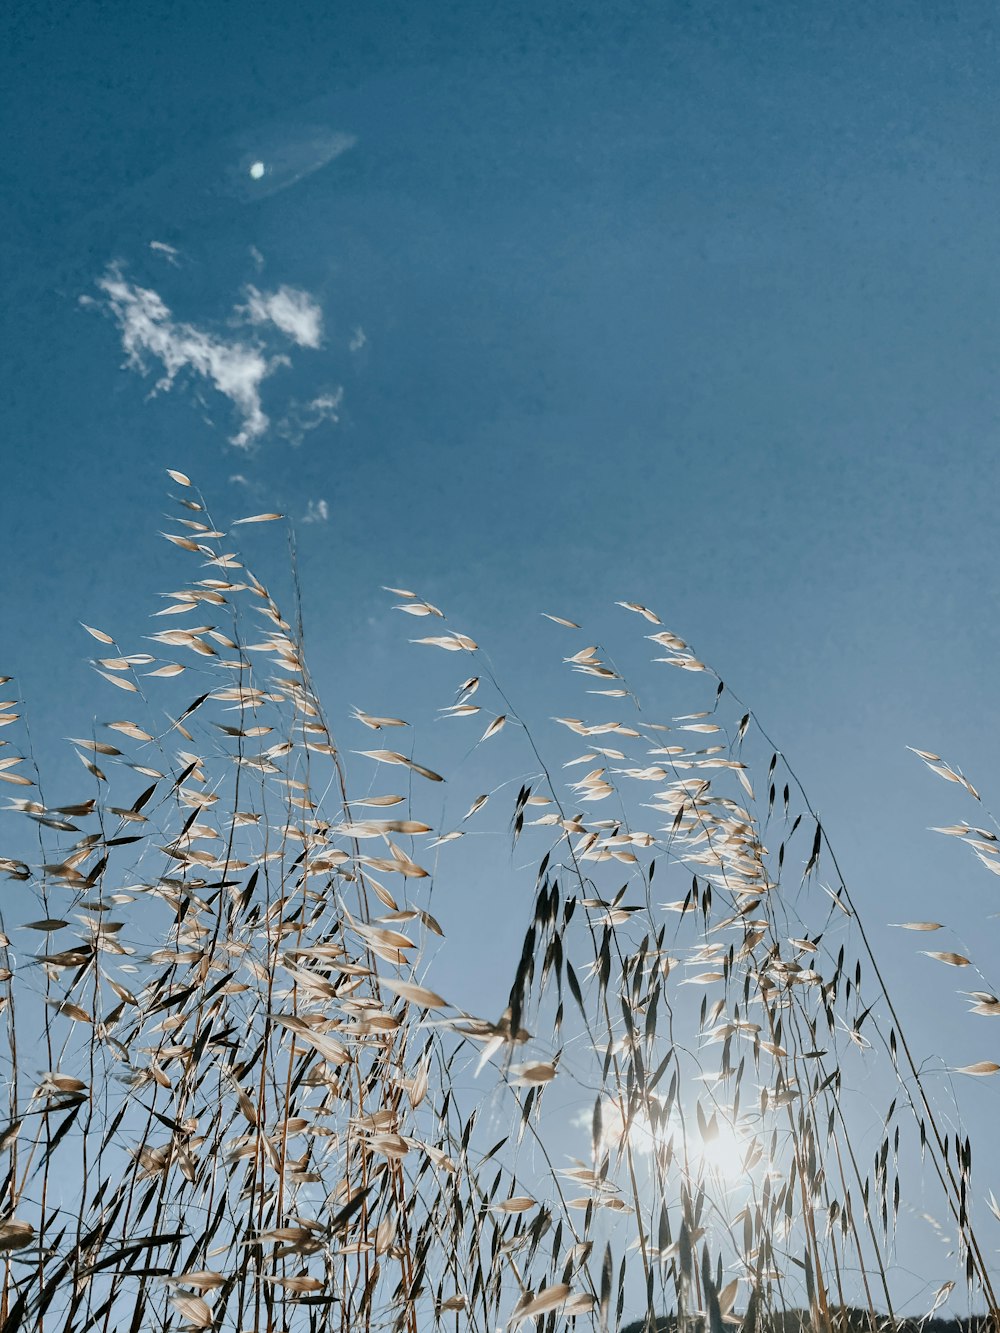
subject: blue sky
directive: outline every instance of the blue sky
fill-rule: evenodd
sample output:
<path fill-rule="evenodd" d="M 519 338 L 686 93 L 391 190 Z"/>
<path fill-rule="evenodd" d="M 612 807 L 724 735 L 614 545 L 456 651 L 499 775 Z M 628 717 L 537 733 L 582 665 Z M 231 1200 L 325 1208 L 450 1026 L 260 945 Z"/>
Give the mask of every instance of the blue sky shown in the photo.
<path fill-rule="evenodd" d="M 916 1005 L 936 986 L 921 1036 L 928 1054 L 960 1044 L 963 1059 L 996 1058 L 997 1041 L 969 1024 L 961 1000 L 886 922 L 942 914 L 974 937 L 994 930 L 992 880 L 926 827 L 977 815 L 904 748 L 942 752 L 988 793 L 997 729 L 997 365 L 1000 337 L 997 15 L 989 4 L 530 4 L 236 5 L 13 4 L 5 13 L 4 309 L 3 662 L 32 705 L 35 746 L 50 765 L 98 708 L 80 620 L 140 635 L 152 596 L 176 576 L 159 538 L 165 467 L 194 475 L 223 517 L 278 507 L 295 519 L 309 653 L 335 727 L 355 703 L 376 712 L 437 704 L 444 686 L 403 654 L 380 585 L 414 587 L 474 631 L 525 714 L 545 723 L 561 647 L 538 612 L 567 614 L 614 640 L 617 597 L 651 605 L 753 705 L 805 781 L 901 993 Z M 285 568 L 283 537 L 263 531 L 246 535 L 257 567 Z M 968 1091 L 969 1124 L 996 1121 L 997 1093 L 980 1083 Z M 470 905 L 475 923 L 496 915 L 498 953 L 521 929 L 483 897 Z M 489 984 L 447 952 L 440 961 L 459 986 Z"/>

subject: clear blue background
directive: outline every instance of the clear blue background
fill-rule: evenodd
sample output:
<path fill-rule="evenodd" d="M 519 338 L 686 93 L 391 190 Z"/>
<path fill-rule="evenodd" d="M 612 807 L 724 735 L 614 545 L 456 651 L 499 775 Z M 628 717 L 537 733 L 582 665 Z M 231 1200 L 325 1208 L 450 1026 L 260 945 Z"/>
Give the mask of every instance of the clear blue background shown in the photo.
<path fill-rule="evenodd" d="M 647 602 L 754 706 L 804 779 L 917 1032 L 917 1047 L 957 1063 L 1000 1056 L 987 1020 L 966 1018 L 953 983 L 886 922 L 932 916 L 960 927 L 945 943 L 989 960 L 997 886 L 960 848 L 924 830 L 982 813 L 927 773 L 905 745 L 939 751 L 971 775 L 989 803 L 997 741 L 998 98 L 997 9 L 986 3 L 425 4 L 13 3 L 3 14 L 3 434 L 0 671 L 17 675 L 30 705 L 39 760 L 72 780 L 60 743 L 108 706 L 79 619 L 138 642 L 154 592 L 178 585 L 175 558 L 158 538 L 165 466 L 195 475 L 221 518 L 277 507 L 299 520 L 324 498 L 330 517 L 297 528 L 310 658 L 336 728 L 353 705 L 388 712 L 448 701 L 386 623 L 381 583 L 415 587 L 490 648 L 500 678 L 544 727 L 548 665 L 563 650 L 537 612 L 568 613 L 613 639 L 615 597 Z M 273 432 L 248 453 L 225 443 L 238 423 L 229 403 L 190 377 L 150 400 L 153 379 L 126 370 L 116 324 L 81 302 L 113 261 L 190 323 L 226 338 L 245 284 L 304 288 L 324 306 L 325 342 L 264 382 L 264 407 L 278 421 L 290 399 L 342 385 L 341 415 L 293 444 Z M 266 197 L 218 188 L 241 154 L 285 152 L 299 162 L 313 126 L 357 136 L 354 149 Z M 521 916 L 473 885 L 466 906 L 497 940 L 496 984 L 457 949 L 442 956 L 451 994 L 504 994 Z M 965 1112 L 980 1127 L 980 1185 L 1000 1191 L 996 1093 L 988 1081 L 968 1087 Z M 281 535 L 244 529 L 258 568 L 284 569 Z M 949 1275 L 929 1228 L 904 1266 Z M 151 239 L 176 247 L 177 267 L 149 248 Z"/>

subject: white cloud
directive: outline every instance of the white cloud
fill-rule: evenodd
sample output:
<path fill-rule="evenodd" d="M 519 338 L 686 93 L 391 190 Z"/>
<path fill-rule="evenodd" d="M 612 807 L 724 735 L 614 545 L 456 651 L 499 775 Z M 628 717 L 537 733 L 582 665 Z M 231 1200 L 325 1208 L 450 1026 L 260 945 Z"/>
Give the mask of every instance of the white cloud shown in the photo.
<path fill-rule="evenodd" d="M 262 293 L 252 285 L 247 285 L 247 305 L 240 310 L 251 323 L 257 325 L 270 322 L 299 346 L 315 349 L 320 346 L 322 337 L 322 310 L 307 292 L 283 285 L 271 293 Z"/>
<path fill-rule="evenodd" d="M 302 521 L 305 523 L 324 522 L 328 520 L 329 516 L 329 509 L 327 501 L 323 498 L 316 500 L 310 500 L 305 514 Z"/>
<path fill-rule="evenodd" d="M 632 1151 L 644 1156 L 651 1154 L 656 1146 L 656 1140 L 645 1112 L 641 1110 L 634 1115 L 627 1129 L 625 1116 L 620 1100 L 604 1095 L 601 1099 L 601 1139 L 600 1150 L 602 1154 L 620 1150 L 627 1136 Z M 593 1108 L 581 1110 L 570 1118 L 572 1127 L 591 1132 L 593 1124 Z"/>
<path fill-rule="evenodd" d="M 230 443 L 246 449 L 262 436 L 271 424 L 261 402 L 261 385 L 275 370 L 290 364 L 287 356 L 269 356 L 260 341 L 230 340 L 174 318 L 170 309 L 157 292 L 126 280 L 120 268 L 111 267 L 97 283 L 119 328 L 128 368 L 147 373 L 149 360 L 159 360 L 165 371 L 156 384 L 156 391 L 170 390 L 181 371 L 188 371 L 209 381 L 240 412 L 240 428 Z M 247 307 L 237 307 L 237 312 L 255 324 L 271 324 L 300 347 L 317 348 L 323 335 L 323 312 L 308 293 L 286 286 L 267 294 L 249 286 Z M 324 421 L 336 421 L 343 391 L 337 389 L 322 393 L 304 405 L 295 403 L 280 425 L 280 434 L 297 443 Z"/>
<path fill-rule="evenodd" d="M 112 265 L 97 282 L 104 300 L 81 297 L 81 304 L 102 306 L 114 319 L 120 330 L 127 367 L 145 374 L 158 362 L 163 371 L 152 392 L 170 390 L 183 370 L 204 380 L 231 402 L 239 414 L 240 426 L 229 442 L 247 449 L 266 433 L 271 423 L 262 403 L 262 384 L 277 369 L 292 365 L 289 356 L 270 352 L 265 334 L 276 330 L 300 347 L 318 349 L 322 341 L 322 309 L 305 290 L 282 286 L 270 293 L 246 286 L 247 305 L 235 305 L 230 322 L 251 322 L 260 332 L 220 333 L 177 320 L 158 292 L 128 280 L 119 265 Z M 277 434 L 295 444 L 326 422 L 337 423 L 344 390 L 337 388 L 325 389 L 307 401 L 291 400 L 275 426 Z M 162 242 L 150 242 L 152 250 L 174 263 L 176 251 Z"/>
<path fill-rule="evenodd" d="M 179 251 L 174 247 L 164 242 L 153 240 L 149 242 L 149 249 L 155 253 L 162 255 L 173 267 L 179 267 L 178 259 Z"/>
<path fill-rule="evenodd" d="M 156 390 L 169 390 L 180 372 L 187 370 L 206 379 L 237 408 L 242 424 L 230 442 L 239 447 L 249 447 L 266 432 L 270 423 L 261 403 L 261 384 L 278 368 L 290 364 L 287 356 L 268 356 L 259 342 L 228 341 L 190 323 L 175 320 L 168 306 L 156 292 L 127 281 L 118 267 L 110 267 L 97 284 L 106 296 L 108 307 L 120 329 L 128 367 L 146 373 L 149 358 L 160 362 L 165 372 L 156 385 Z"/>
<path fill-rule="evenodd" d="M 339 412 L 343 397 L 343 387 L 325 391 L 306 403 L 292 402 L 289 411 L 276 428 L 278 433 L 295 445 L 300 444 L 306 434 L 316 429 L 327 421 L 336 424 L 339 420 Z"/>

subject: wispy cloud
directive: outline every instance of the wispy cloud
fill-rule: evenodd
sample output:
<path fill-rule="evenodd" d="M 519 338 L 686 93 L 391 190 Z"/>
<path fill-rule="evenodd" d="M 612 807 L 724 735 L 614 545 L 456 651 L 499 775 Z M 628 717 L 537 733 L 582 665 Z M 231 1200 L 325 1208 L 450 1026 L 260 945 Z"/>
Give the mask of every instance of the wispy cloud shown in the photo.
<path fill-rule="evenodd" d="M 247 285 L 247 303 L 242 312 L 250 323 L 257 325 L 271 323 L 299 346 L 316 349 L 320 346 L 322 338 L 322 310 L 307 292 L 284 285 L 271 293 L 260 292 L 254 285 Z"/>
<path fill-rule="evenodd" d="M 161 255 L 169 263 L 174 267 L 179 267 L 178 257 L 180 252 L 174 247 L 164 242 L 153 240 L 149 242 L 149 249 L 155 253 Z"/>
<path fill-rule="evenodd" d="M 293 401 L 288 412 L 276 427 L 277 432 L 294 445 L 299 445 L 306 434 L 316 429 L 327 422 L 334 424 L 338 423 L 344 388 L 338 387 L 322 393 L 304 403 Z"/>
<path fill-rule="evenodd" d="M 305 514 L 302 519 L 303 523 L 326 522 L 329 517 L 329 509 L 327 501 L 321 498 L 316 500 L 310 500 Z"/>
<path fill-rule="evenodd" d="M 240 417 L 240 428 L 229 440 L 238 447 L 248 448 L 266 432 L 270 423 L 261 401 L 262 383 L 277 369 L 291 364 L 287 354 L 269 354 L 259 338 L 229 338 L 177 319 L 157 292 L 128 281 L 120 267 L 112 266 L 98 282 L 105 305 L 119 327 L 128 367 L 148 374 L 150 362 L 159 362 L 164 371 L 154 391 L 168 391 L 183 370 L 205 379 L 234 406 Z M 284 286 L 271 294 L 248 287 L 249 304 L 236 308 L 236 316 L 257 325 L 271 324 L 300 347 L 318 348 L 322 335 L 322 310 L 307 292 Z M 282 421 L 282 435 L 299 438 L 325 420 L 335 419 L 341 393 L 324 393 L 303 407 L 295 405 L 290 416 Z"/>

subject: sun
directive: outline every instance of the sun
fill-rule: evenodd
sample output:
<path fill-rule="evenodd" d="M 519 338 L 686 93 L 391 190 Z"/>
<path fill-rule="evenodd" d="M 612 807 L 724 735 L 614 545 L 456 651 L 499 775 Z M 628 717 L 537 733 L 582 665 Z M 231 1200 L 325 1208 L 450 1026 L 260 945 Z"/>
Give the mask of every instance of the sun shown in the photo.
<path fill-rule="evenodd" d="M 252 163 L 249 169 L 249 173 L 252 179 L 257 180 L 262 179 L 266 171 L 266 167 L 264 162 L 259 160 Z"/>
<path fill-rule="evenodd" d="M 736 1184 L 747 1175 L 759 1153 L 754 1142 L 735 1124 L 723 1116 L 715 1114 L 701 1133 L 695 1134 L 689 1144 L 693 1157 L 707 1175 L 726 1185 Z"/>
<path fill-rule="evenodd" d="M 666 1125 L 660 1124 L 655 1130 L 642 1109 L 634 1113 L 627 1127 L 621 1104 L 617 1099 L 607 1098 L 602 1101 L 602 1146 L 604 1151 L 620 1151 L 627 1138 L 630 1149 L 643 1157 L 654 1154 L 668 1141 L 672 1143 L 674 1159 L 686 1159 L 688 1171 L 695 1177 L 704 1179 L 727 1191 L 747 1181 L 764 1155 L 759 1139 L 739 1122 L 734 1123 L 722 1110 L 714 1111 L 710 1117 L 699 1116 L 697 1125 L 685 1123 L 675 1108 Z M 583 1126 L 583 1117 L 578 1122 Z"/>

